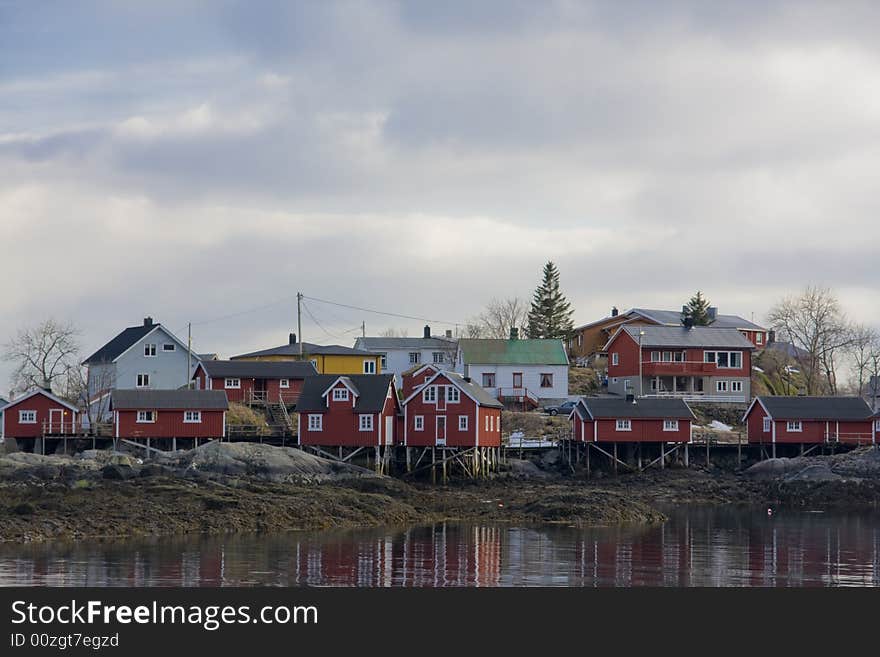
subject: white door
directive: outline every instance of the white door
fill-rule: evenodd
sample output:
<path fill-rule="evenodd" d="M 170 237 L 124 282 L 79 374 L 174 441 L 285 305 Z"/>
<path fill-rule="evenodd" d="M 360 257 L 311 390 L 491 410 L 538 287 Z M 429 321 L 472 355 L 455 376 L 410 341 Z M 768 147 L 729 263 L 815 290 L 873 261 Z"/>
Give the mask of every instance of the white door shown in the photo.
<path fill-rule="evenodd" d="M 385 445 L 391 445 L 393 441 L 393 433 L 394 417 L 385 417 Z"/>

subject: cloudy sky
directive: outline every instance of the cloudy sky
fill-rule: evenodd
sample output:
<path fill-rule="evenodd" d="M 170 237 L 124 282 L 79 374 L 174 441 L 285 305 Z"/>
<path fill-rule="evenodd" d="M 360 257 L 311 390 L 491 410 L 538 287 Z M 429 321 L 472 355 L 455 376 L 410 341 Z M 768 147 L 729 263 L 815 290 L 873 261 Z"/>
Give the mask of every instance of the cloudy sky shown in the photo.
<path fill-rule="evenodd" d="M 476 315 L 491 297 L 529 296 L 547 259 L 556 261 L 579 324 L 606 315 L 611 306 L 678 307 L 698 287 L 723 311 L 761 320 L 776 299 L 811 282 L 833 286 L 855 319 L 879 325 L 880 155 L 880 7 L 877 3 L 745 2 L 329 2 L 61 1 L 0 0 L 0 263 L 4 275 L 0 335 L 4 343 L 18 328 L 50 316 L 78 324 L 85 353 L 148 314 L 182 334 L 192 320 L 196 349 L 227 354 L 279 344 L 295 325 L 295 294 L 432 319 L 437 331 Z M 422 323 L 310 302 L 303 330 L 308 341 L 349 344 L 363 320 L 370 334 L 392 326 L 418 335 Z"/>

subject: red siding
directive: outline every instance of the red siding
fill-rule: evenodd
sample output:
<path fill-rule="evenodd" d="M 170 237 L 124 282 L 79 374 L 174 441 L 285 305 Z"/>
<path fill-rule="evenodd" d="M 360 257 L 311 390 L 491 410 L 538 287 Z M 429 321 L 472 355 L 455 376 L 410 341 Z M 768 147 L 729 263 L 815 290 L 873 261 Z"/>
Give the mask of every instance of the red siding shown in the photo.
<path fill-rule="evenodd" d="M 120 438 L 222 438 L 224 422 L 223 417 L 225 412 L 216 410 L 201 410 L 201 423 L 184 423 L 184 410 L 196 411 L 200 409 L 162 410 L 154 411 L 156 420 L 154 423 L 137 423 L 137 411 L 131 410 L 117 410 L 115 415 L 116 429 Z"/>
<path fill-rule="evenodd" d="M 42 394 L 38 394 L 14 403 L 4 411 L 3 416 L 4 429 L 3 436 L 10 438 L 38 438 L 42 436 L 44 426 L 49 426 L 49 409 L 61 409 L 63 413 L 63 427 L 52 427 L 52 433 L 68 433 L 73 433 L 78 430 L 78 414 L 75 412 Z M 23 424 L 19 422 L 19 414 L 20 410 L 36 410 L 36 424 Z M 54 413 L 53 422 L 58 422 L 58 415 Z"/>
<path fill-rule="evenodd" d="M 412 394 L 416 386 L 422 385 L 440 370 L 431 365 L 427 365 L 418 371 L 418 376 L 414 376 L 413 373 L 402 375 L 402 392 L 404 400 Z"/>
<path fill-rule="evenodd" d="M 573 424 L 574 440 L 581 440 L 583 431 L 583 441 L 588 442 L 593 442 L 595 433 L 596 442 L 674 442 L 685 443 L 690 441 L 691 419 L 678 419 L 678 431 L 663 431 L 664 419 L 630 419 L 631 425 L 631 431 L 616 431 L 616 419 L 598 419 L 598 429 L 594 429 L 594 422 L 588 419 L 584 421 L 575 416 Z"/>
<path fill-rule="evenodd" d="M 746 418 L 746 422 L 748 438 L 748 442 L 757 444 L 762 443 L 772 443 L 772 430 L 765 433 L 763 430 L 763 421 L 766 416 L 763 406 L 759 403 L 754 403 Z"/>
<path fill-rule="evenodd" d="M 829 437 L 832 442 L 838 441 L 845 443 L 867 444 L 872 442 L 872 422 L 868 420 L 854 422 L 815 420 L 801 420 L 802 432 L 788 432 L 788 421 L 783 419 L 776 419 L 771 424 L 771 431 L 763 432 L 763 419 L 767 415 L 760 403 L 755 403 L 749 411 L 746 421 L 749 443 L 770 443 L 774 442 L 772 429 L 775 425 L 776 436 L 774 441 L 778 444 L 810 444 L 825 443 Z"/>
<path fill-rule="evenodd" d="M 608 377 L 619 377 L 637 375 L 639 370 L 639 349 L 638 345 L 625 331 L 621 331 L 608 346 Z M 618 365 L 613 365 L 613 354 L 618 352 L 619 358 Z"/>
<path fill-rule="evenodd" d="M 250 397 L 250 392 L 254 390 L 256 379 L 250 378 L 240 378 L 240 388 L 225 388 L 226 377 L 212 377 L 211 382 L 211 390 L 225 390 L 229 402 L 242 402 Z M 280 379 L 264 379 L 266 391 L 270 400 L 278 400 L 280 395 L 290 403 L 295 401 L 302 389 L 304 383 L 302 379 L 289 379 L 289 388 L 280 389 Z M 203 385 L 203 380 L 200 376 L 200 385 Z"/>
<path fill-rule="evenodd" d="M 369 413 L 373 418 L 373 429 L 369 431 L 360 431 L 360 413 L 354 407 L 355 399 L 350 395 L 349 401 L 332 401 L 332 389 L 328 393 L 329 407 L 321 413 L 323 417 L 322 431 L 309 431 L 308 426 L 308 416 L 316 412 L 299 412 L 300 444 L 315 446 L 379 446 L 381 437 L 385 438 L 385 417 L 392 417 L 392 436 L 389 444 L 396 442 L 397 417 L 399 406 L 393 387 L 391 398 L 387 398 L 381 413 Z M 334 388 L 344 388 L 343 383 L 338 383 Z"/>

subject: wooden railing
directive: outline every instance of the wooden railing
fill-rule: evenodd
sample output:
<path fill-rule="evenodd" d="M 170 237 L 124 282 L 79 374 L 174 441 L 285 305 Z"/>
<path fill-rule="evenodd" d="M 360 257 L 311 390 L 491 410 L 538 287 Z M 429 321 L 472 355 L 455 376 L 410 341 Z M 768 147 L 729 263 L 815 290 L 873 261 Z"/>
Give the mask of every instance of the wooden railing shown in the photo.
<path fill-rule="evenodd" d="M 295 390 L 283 390 L 279 392 L 277 396 L 272 396 L 266 390 L 258 391 L 250 389 L 246 397 L 247 403 L 255 404 L 276 403 L 291 405 L 295 404 L 300 396 L 300 392 Z"/>
<path fill-rule="evenodd" d="M 681 399 L 687 402 L 722 403 L 746 403 L 748 400 L 744 394 L 733 395 L 729 394 L 714 394 L 694 392 L 663 392 L 646 394 L 642 395 L 647 398 L 668 398 Z"/>
<path fill-rule="evenodd" d="M 497 395 L 499 399 L 511 399 L 511 398 L 519 400 L 529 399 L 537 405 L 538 403 L 538 396 L 526 388 L 522 387 L 514 387 L 506 388 L 502 387 L 497 389 L 498 393 Z"/>

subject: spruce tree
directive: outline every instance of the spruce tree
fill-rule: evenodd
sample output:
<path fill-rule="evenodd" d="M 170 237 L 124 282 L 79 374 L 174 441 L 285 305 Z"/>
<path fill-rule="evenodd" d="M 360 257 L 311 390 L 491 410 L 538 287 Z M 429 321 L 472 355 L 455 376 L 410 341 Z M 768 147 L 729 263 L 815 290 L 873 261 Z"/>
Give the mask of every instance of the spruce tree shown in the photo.
<path fill-rule="evenodd" d="M 559 272 L 553 262 L 547 262 L 543 269 L 543 279 L 541 284 L 534 292 L 528 318 L 528 338 L 563 339 L 568 337 L 572 330 L 572 310 L 569 302 L 561 292 L 559 288 Z"/>
<path fill-rule="evenodd" d="M 709 310 L 710 303 L 707 299 L 703 297 L 701 291 L 698 291 L 688 302 L 683 310 L 681 320 L 684 325 L 689 318 L 693 326 L 705 326 L 710 323 Z"/>

